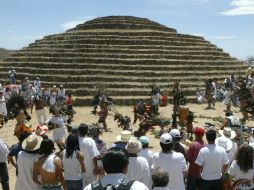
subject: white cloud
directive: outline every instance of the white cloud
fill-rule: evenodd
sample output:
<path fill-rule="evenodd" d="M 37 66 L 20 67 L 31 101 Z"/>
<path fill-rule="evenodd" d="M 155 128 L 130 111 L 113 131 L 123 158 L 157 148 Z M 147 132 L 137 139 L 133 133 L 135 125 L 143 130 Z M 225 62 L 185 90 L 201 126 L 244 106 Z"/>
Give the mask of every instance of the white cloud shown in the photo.
<path fill-rule="evenodd" d="M 238 37 L 235 36 L 211 36 L 207 38 L 214 39 L 221 40 L 234 39 Z"/>
<path fill-rule="evenodd" d="M 194 33 L 191 35 L 204 37 L 207 35 L 203 33 Z"/>
<path fill-rule="evenodd" d="M 89 16 L 87 17 L 81 18 L 74 20 L 68 21 L 64 23 L 60 24 L 63 29 L 66 30 L 73 28 L 77 25 L 85 22 L 89 20 L 91 20 L 95 18 L 95 16 Z"/>
<path fill-rule="evenodd" d="M 232 16 L 237 15 L 249 15 L 254 14 L 254 0 L 232 0 L 230 4 L 235 7 L 236 8 L 234 8 L 221 12 L 222 15 Z"/>
<path fill-rule="evenodd" d="M 38 34 L 36 35 L 32 35 L 20 36 L 14 37 L 9 40 L 14 41 L 25 41 L 30 40 L 28 41 L 42 39 L 44 35 L 42 34 Z"/>
<path fill-rule="evenodd" d="M 198 4 L 196 3 L 201 4 L 207 3 L 211 0 L 147 0 L 148 4 L 153 6 L 154 5 L 163 5 L 167 6 L 178 5 L 182 3 L 185 3 Z"/>
<path fill-rule="evenodd" d="M 209 35 L 202 33 L 194 33 L 191 35 L 203 37 L 209 39 L 220 40 L 224 40 L 233 39 L 237 38 L 237 36 L 231 35 Z"/>

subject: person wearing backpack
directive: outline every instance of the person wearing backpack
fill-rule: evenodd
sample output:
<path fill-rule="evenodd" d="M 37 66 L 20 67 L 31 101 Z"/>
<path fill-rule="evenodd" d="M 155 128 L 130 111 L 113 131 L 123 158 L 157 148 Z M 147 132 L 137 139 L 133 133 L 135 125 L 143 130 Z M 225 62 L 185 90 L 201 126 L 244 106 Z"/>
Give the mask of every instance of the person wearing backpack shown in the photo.
<path fill-rule="evenodd" d="M 128 158 L 128 154 L 126 150 L 115 147 L 114 148 L 110 148 L 104 155 L 102 160 L 104 169 L 107 174 L 99 180 L 98 181 L 94 181 L 83 189 L 86 190 L 148 190 L 148 188 L 142 183 L 138 181 L 130 180 L 127 178 L 126 174 L 128 170 L 129 159 Z"/>

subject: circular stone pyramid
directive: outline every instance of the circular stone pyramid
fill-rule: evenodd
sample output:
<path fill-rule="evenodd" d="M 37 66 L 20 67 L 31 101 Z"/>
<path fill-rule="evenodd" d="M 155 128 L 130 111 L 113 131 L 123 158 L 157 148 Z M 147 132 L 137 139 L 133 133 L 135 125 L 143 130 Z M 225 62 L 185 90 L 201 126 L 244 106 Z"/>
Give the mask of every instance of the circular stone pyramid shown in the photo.
<path fill-rule="evenodd" d="M 149 94 L 151 87 L 154 83 L 158 84 L 162 90 L 168 90 L 173 86 L 173 82 L 176 78 L 181 80 L 181 86 L 185 95 L 189 98 L 194 97 L 196 88 L 203 88 L 204 84 L 203 79 L 216 77 L 221 80 L 233 73 L 240 75 L 244 74 L 245 67 L 236 59 L 231 57 L 221 49 L 207 41 L 202 37 L 177 33 L 175 29 L 169 28 L 158 23 L 142 18 L 127 16 L 110 16 L 95 19 L 76 26 L 76 27 L 60 34 L 46 36 L 42 39 L 36 41 L 8 58 L 1 64 L 0 79 L 8 82 L 8 78 L 7 72 L 11 66 L 17 71 L 19 81 L 27 76 L 33 81 L 37 75 L 49 86 L 58 85 L 63 83 L 68 91 L 72 91 L 77 98 L 79 104 L 86 105 L 90 103 L 94 84 L 101 85 L 107 87 L 107 93 L 113 98 L 115 103 L 123 105 L 129 105 L 134 103 L 138 98 L 149 99 Z"/>

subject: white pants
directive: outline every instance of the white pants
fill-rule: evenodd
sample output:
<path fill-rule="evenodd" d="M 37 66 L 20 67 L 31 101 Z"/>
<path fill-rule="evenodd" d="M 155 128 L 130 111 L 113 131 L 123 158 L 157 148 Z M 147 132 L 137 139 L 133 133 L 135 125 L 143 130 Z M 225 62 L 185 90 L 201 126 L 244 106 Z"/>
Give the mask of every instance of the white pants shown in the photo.
<path fill-rule="evenodd" d="M 40 125 L 44 124 L 47 120 L 46 111 L 43 109 L 39 109 L 41 110 L 36 110 L 36 114 L 37 116 L 38 122 Z"/>

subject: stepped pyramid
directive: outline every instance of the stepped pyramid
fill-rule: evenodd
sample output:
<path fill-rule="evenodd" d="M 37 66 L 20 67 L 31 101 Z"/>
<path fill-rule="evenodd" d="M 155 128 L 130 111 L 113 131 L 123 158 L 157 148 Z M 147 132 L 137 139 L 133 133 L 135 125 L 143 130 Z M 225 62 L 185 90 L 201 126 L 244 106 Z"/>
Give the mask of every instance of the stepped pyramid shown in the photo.
<path fill-rule="evenodd" d="M 114 99 L 114 103 L 122 105 L 130 105 L 140 98 L 149 99 L 149 93 L 153 84 L 158 84 L 162 91 L 172 88 L 174 79 L 180 79 L 184 95 L 190 98 L 194 97 L 196 88 L 204 88 L 204 83 L 203 79 L 216 77 L 220 82 L 232 73 L 239 75 L 244 74 L 245 67 L 236 59 L 231 57 L 221 49 L 207 41 L 202 37 L 184 34 L 180 34 L 174 29 L 162 25 L 144 18 L 125 16 L 111 16 L 97 18 L 79 25 L 72 29 L 60 34 L 46 36 L 42 39 L 38 40 L 9 57 L 1 64 L 0 79 L 8 82 L 8 77 L 7 72 L 11 66 L 17 70 L 19 80 L 24 79 L 27 75 L 30 80 L 34 80 L 36 76 L 40 77 L 42 81 L 50 87 L 63 83 L 66 89 L 73 92 L 79 105 L 89 105 L 94 84 L 102 84 L 107 86 L 107 92 Z"/>

